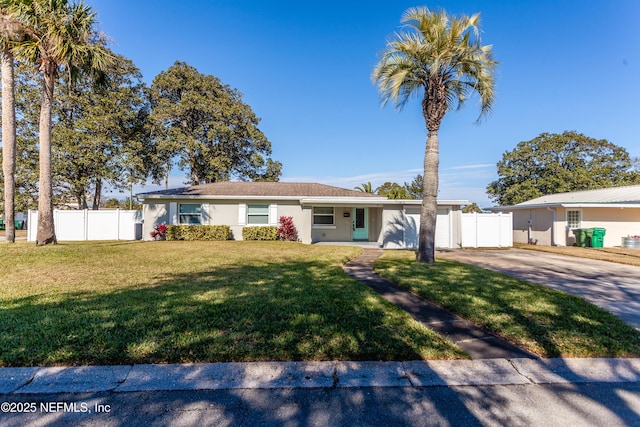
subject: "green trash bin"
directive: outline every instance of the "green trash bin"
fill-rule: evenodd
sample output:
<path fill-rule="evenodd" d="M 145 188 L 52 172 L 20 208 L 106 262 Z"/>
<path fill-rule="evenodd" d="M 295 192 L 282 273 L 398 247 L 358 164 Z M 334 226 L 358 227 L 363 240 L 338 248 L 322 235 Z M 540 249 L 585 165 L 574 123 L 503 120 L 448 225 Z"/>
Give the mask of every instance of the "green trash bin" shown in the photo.
<path fill-rule="evenodd" d="M 604 237 L 606 233 L 606 229 L 602 228 L 592 228 L 593 231 L 591 239 L 591 247 L 598 248 L 602 248 L 604 243 Z"/>
<path fill-rule="evenodd" d="M 578 228 L 572 230 L 576 240 L 576 246 L 581 247 L 586 247 L 586 233 L 585 229 L 583 229 Z"/>
<path fill-rule="evenodd" d="M 586 228 L 585 230 L 584 228 L 585 236 L 585 246 L 588 247 L 592 247 L 593 228 Z"/>

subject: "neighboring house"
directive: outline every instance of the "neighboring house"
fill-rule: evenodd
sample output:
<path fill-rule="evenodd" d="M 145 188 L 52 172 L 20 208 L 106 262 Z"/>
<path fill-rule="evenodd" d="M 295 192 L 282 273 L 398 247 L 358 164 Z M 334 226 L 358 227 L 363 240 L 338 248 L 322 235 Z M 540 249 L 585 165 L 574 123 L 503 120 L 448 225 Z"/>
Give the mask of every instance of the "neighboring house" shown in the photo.
<path fill-rule="evenodd" d="M 329 242 L 374 242 L 385 248 L 417 247 L 417 237 L 419 226 L 420 200 L 391 200 L 378 195 L 314 183 L 262 182 L 220 182 L 175 189 L 138 194 L 137 198 L 143 202 L 144 238 L 150 240 L 150 233 L 157 224 L 193 224 L 230 225 L 235 240 L 242 240 L 242 227 L 268 225 L 277 226 L 280 216 L 292 216 L 300 239 L 304 243 Z M 460 232 L 460 208 L 469 201 L 439 201 L 436 236 L 436 247 L 453 248 L 461 241 Z"/>
<path fill-rule="evenodd" d="M 513 212 L 513 241 L 517 243 L 536 243 L 541 245 L 570 246 L 575 244 L 574 228 L 605 228 L 604 247 L 621 246 L 621 238 L 631 235 L 640 235 L 640 185 L 621 187 L 554 194 L 537 198 L 513 206 L 495 207 L 492 211 Z"/>

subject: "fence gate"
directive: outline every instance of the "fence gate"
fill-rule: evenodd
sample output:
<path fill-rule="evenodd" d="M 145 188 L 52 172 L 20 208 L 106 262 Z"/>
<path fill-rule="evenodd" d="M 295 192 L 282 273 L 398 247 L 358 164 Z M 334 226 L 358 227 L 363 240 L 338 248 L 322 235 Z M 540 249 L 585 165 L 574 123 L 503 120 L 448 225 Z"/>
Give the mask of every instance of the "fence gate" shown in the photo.
<path fill-rule="evenodd" d="M 503 213 L 502 212 L 485 214 L 479 213 L 468 213 L 462 214 L 461 228 L 462 247 L 509 247 L 513 246 L 513 230 L 512 226 L 513 220 L 512 213 Z"/>

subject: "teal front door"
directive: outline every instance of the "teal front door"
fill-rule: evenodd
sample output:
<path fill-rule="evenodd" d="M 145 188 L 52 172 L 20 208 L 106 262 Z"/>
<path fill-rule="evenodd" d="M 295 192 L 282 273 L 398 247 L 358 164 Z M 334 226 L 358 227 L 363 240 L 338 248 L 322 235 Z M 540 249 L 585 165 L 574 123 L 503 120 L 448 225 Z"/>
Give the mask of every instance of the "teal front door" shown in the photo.
<path fill-rule="evenodd" d="M 353 240 L 368 241 L 368 208 L 353 208 L 352 217 L 353 221 Z"/>

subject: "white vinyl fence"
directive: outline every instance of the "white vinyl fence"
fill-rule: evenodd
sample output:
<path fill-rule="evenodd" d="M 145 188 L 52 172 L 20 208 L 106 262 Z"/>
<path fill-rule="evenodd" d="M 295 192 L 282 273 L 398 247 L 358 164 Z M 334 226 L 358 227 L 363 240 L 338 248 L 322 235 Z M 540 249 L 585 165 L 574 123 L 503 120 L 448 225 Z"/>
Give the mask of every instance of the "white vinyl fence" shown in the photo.
<path fill-rule="evenodd" d="M 142 238 L 142 212 L 138 210 L 124 210 L 116 209 L 114 210 L 54 210 L 54 226 L 57 239 L 61 241 L 107 240 L 138 240 Z M 28 214 L 28 241 L 36 241 L 38 218 L 38 210 L 30 210 Z"/>
<path fill-rule="evenodd" d="M 485 214 L 479 213 L 462 213 L 461 226 L 462 247 L 509 247 L 513 246 L 513 229 L 512 225 L 513 221 L 512 213 L 504 213 L 489 213 Z"/>

